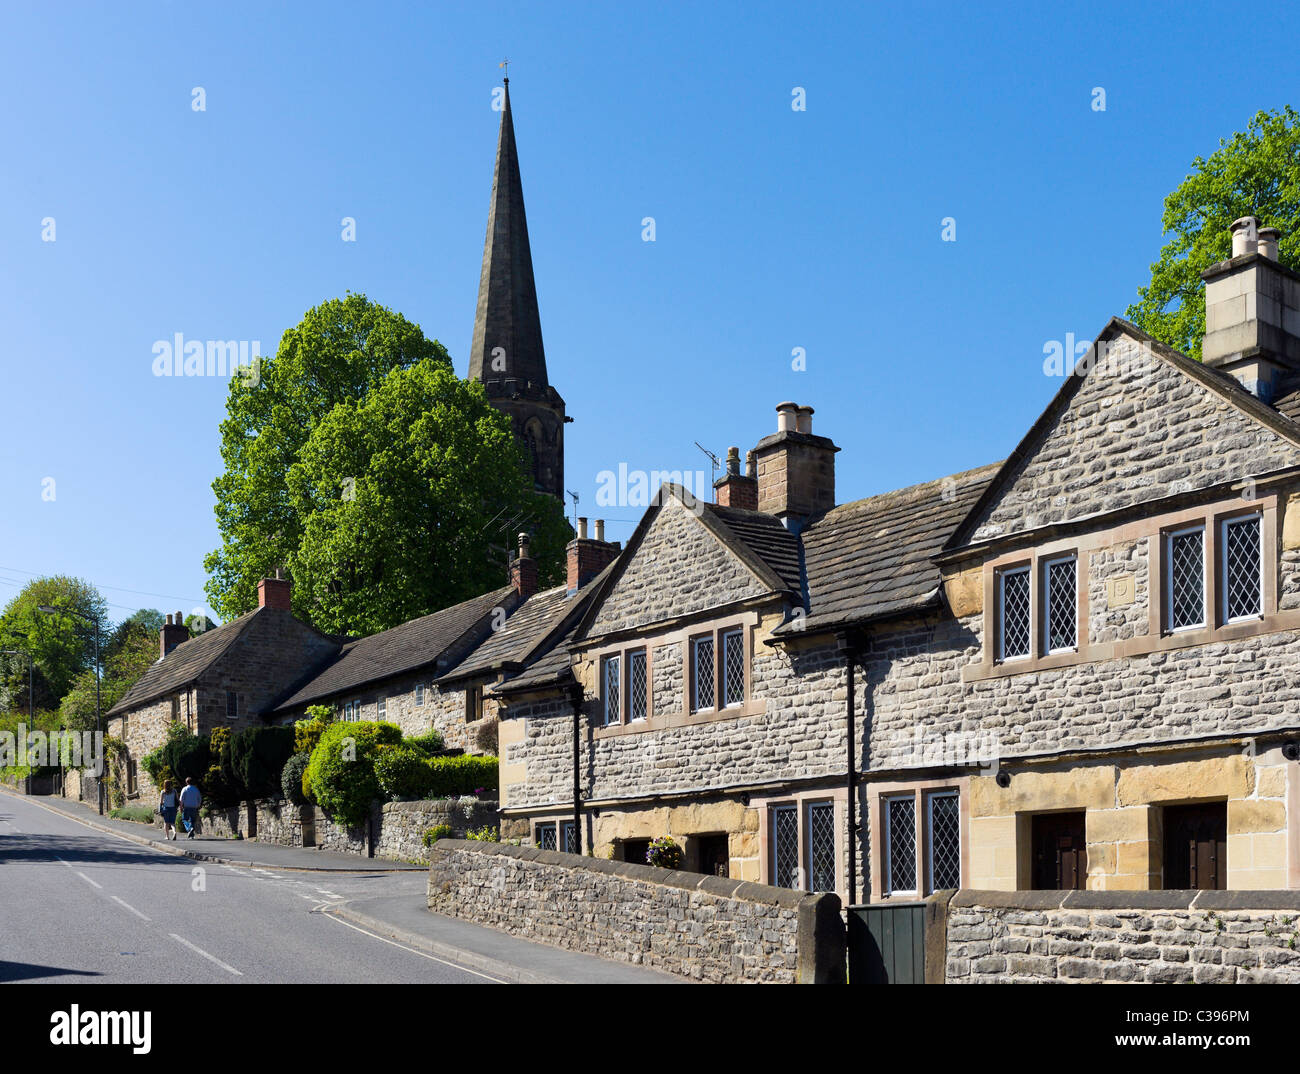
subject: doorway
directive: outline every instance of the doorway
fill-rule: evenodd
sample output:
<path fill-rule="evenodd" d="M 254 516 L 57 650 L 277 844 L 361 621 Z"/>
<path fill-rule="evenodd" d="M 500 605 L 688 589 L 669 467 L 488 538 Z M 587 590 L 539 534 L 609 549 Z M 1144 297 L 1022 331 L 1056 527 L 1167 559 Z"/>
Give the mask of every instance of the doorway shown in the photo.
<path fill-rule="evenodd" d="M 1036 890 L 1082 890 L 1086 887 L 1087 859 L 1085 832 L 1085 811 L 1034 815 L 1032 819 L 1032 887 Z"/>
<path fill-rule="evenodd" d="M 1226 802 L 1176 806 L 1166 806 L 1163 811 L 1164 833 L 1164 887 L 1168 889 L 1206 889 L 1221 890 L 1226 887 L 1227 860 L 1226 845 Z"/>

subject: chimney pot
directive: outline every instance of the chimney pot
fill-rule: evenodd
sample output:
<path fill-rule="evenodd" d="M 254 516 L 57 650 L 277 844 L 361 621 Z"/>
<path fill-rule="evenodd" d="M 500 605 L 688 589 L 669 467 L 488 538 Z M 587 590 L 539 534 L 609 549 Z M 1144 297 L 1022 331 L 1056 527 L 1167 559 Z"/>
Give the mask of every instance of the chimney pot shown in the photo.
<path fill-rule="evenodd" d="M 589 582 L 607 566 L 618 554 L 620 549 L 617 543 L 604 542 L 604 520 L 596 520 L 595 527 L 596 536 L 594 540 L 587 537 L 585 518 L 579 518 L 579 536 L 566 547 L 567 569 L 567 588 L 569 592 L 574 592 Z"/>
<path fill-rule="evenodd" d="M 798 405 L 792 402 L 783 402 L 776 407 L 778 418 L 777 432 L 785 432 L 796 431 Z"/>
<path fill-rule="evenodd" d="M 757 475 L 756 470 L 756 462 L 755 453 L 752 449 L 746 452 L 746 469 L 745 476 L 752 479 L 756 479 Z"/>
<path fill-rule="evenodd" d="M 605 542 L 605 522 L 602 518 L 595 521 L 594 532 L 594 539 L 599 542 Z"/>
<path fill-rule="evenodd" d="M 1280 229 L 1272 227 L 1259 228 L 1257 250 L 1260 255 L 1275 261 L 1279 261 L 1279 251 Z"/>
<path fill-rule="evenodd" d="M 813 436 L 811 429 L 812 407 L 788 402 L 778 405 L 778 432 L 761 439 L 752 454 L 756 463 L 756 510 L 777 516 L 789 528 L 796 530 L 808 519 L 831 509 L 835 505 L 834 456 L 839 449 L 825 436 Z"/>
<path fill-rule="evenodd" d="M 1231 226 L 1232 238 L 1232 257 L 1242 256 L 1251 253 L 1257 252 L 1258 238 L 1258 219 L 1254 216 L 1245 216 L 1234 221 Z"/>
<path fill-rule="evenodd" d="M 726 464 L 726 474 L 730 476 L 739 474 L 739 450 L 737 446 L 732 446 L 727 449 Z"/>
<path fill-rule="evenodd" d="M 796 429 L 799 433 L 812 434 L 812 416 L 815 410 L 810 406 L 799 406 L 796 411 Z"/>
<path fill-rule="evenodd" d="M 518 536 L 518 555 L 510 564 L 510 582 L 522 600 L 526 600 L 537 591 L 538 579 L 538 570 L 536 562 L 529 554 L 529 540 L 527 532 L 520 532 Z"/>
<path fill-rule="evenodd" d="M 577 520 L 578 525 L 577 532 L 577 538 L 581 540 L 587 539 L 587 529 L 588 519 L 585 517 L 579 516 Z"/>

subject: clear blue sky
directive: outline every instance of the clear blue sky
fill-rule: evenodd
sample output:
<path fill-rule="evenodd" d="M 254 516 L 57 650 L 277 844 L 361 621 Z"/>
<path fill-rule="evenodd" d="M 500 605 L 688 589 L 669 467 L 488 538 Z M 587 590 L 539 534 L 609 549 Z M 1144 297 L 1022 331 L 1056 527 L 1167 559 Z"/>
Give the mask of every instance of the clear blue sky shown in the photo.
<path fill-rule="evenodd" d="M 169 338 L 260 340 L 266 354 L 311 305 L 353 289 L 406 314 L 466 369 L 499 117 L 489 106 L 507 56 L 550 377 L 569 405 L 566 484 L 623 539 L 640 511 L 595 509 L 596 474 L 605 469 L 708 469 L 695 440 L 721 454 L 775 430 L 774 404 L 789 398 L 816 407 L 815 430 L 838 442 L 838 497 L 849 500 L 996 460 L 1013 447 L 1059 385 L 1041 374 L 1046 340 L 1090 337 L 1132 300 L 1159 248 L 1162 196 L 1258 109 L 1299 103 L 1292 54 L 1300 18 L 1284 5 L 1257 24 L 1229 5 L 1032 5 L 990 12 L 982 5 L 628 4 L 5 4 L 0 19 L 0 311 L 5 349 L 0 467 L 0 604 L 32 573 L 71 573 L 98 583 L 118 617 L 142 605 L 188 612 L 204 602 L 202 557 L 218 543 L 212 507 L 225 381 L 152 376 L 152 343 Z M 340 241 L 342 217 L 357 219 L 357 242 Z M 956 218 L 957 242 L 941 242 L 941 220 Z M 657 242 L 641 241 L 644 216 L 656 218 Z M 792 348 L 806 348 L 807 371 L 791 370 Z M 206 112 L 190 109 L 194 86 L 206 90 Z M 793 88 L 806 89 L 807 111 L 791 110 Z M 41 242 L 44 217 L 55 218 L 56 242 Z M 1106 112 L 1090 107 L 1096 86 L 1106 89 Z"/>

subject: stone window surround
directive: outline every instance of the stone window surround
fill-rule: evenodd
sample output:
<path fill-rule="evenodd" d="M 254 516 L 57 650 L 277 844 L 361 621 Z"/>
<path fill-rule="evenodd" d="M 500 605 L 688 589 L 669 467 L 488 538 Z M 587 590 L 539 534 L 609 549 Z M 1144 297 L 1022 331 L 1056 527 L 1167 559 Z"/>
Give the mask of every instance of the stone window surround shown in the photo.
<path fill-rule="evenodd" d="M 886 883 L 884 853 L 884 800 L 911 794 L 915 796 L 915 842 L 917 878 L 922 891 L 914 895 L 903 894 L 897 897 L 904 900 L 923 898 L 927 896 L 929 843 L 926 822 L 927 812 L 925 808 L 928 795 L 935 792 L 957 792 L 958 802 L 961 877 L 964 885 L 969 876 L 970 831 L 969 798 L 969 776 L 912 781 L 871 783 L 866 787 L 870 856 L 870 886 L 868 890 L 871 901 L 883 901 L 892 897 L 885 891 Z"/>
<path fill-rule="evenodd" d="M 836 892 L 842 892 L 845 882 L 847 810 L 847 789 L 842 786 L 751 797 L 749 808 L 757 810 L 759 818 L 759 844 L 760 884 L 773 885 L 773 861 L 775 848 L 771 830 L 771 816 L 773 807 L 791 805 L 796 807 L 797 815 L 799 872 L 801 883 L 806 884 L 808 867 L 807 810 L 808 805 L 830 802 L 834 807 Z"/>
<path fill-rule="evenodd" d="M 598 721 L 593 725 L 596 732 L 617 730 L 621 728 L 640 728 L 650 720 L 653 709 L 653 643 L 639 642 L 629 642 L 595 651 L 592 655 L 596 671 L 598 710 Z M 634 653 L 644 653 L 646 665 L 646 696 L 647 718 L 631 719 L 629 656 Z M 604 723 L 606 707 L 605 688 L 605 670 L 606 660 L 617 659 L 619 663 L 619 722 L 611 724 Z"/>
<path fill-rule="evenodd" d="M 646 719 L 606 726 L 595 723 L 592 733 L 595 739 L 664 729 L 756 715 L 766 711 L 766 701 L 751 696 L 754 635 L 761 621 L 758 611 L 748 611 L 717 619 L 692 623 L 666 634 L 656 636 L 646 635 L 588 651 L 581 656 L 584 661 L 591 661 L 600 690 L 604 690 L 600 664 L 603 657 L 623 653 L 644 647 L 647 655 L 647 686 L 651 712 Z M 724 630 L 741 626 L 745 656 L 745 702 L 718 710 L 690 712 L 692 686 L 690 664 L 690 639 L 711 632 L 715 637 L 715 661 L 717 653 L 716 640 Z M 680 710 L 658 715 L 653 714 L 654 651 L 667 645 L 680 646 L 683 664 Z M 598 694 L 601 701 L 599 714 L 603 714 L 603 695 Z"/>
<path fill-rule="evenodd" d="M 1008 552 L 983 563 L 984 637 L 982 661 L 963 667 L 962 682 L 971 682 L 1240 639 L 1287 629 L 1300 629 L 1300 610 L 1278 611 L 1277 602 L 1279 531 L 1279 496 L 1274 492 L 1250 500 L 1239 496 L 1152 516 L 1106 530 L 1048 542 L 1033 549 Z M 1210 603 L 1210 623 L 1218 624 L 1221 599 L 1219 550 L 1220 524 L 1230 518 L 1253 514 L 1262 516 L 1261 543 L 1265 552 L 1261 582 L 1264 615 L 1249 620 L 1173 632 L 1164 629 L 1164 564 L 1163 537 L 1169 531 L 1203 522 L 1207 535 L 1207 597 Z M 1089 553 L 1148 538 L 1148 634 L 1121 641 L 1093 644 L 1089 629 Z M 1069 552 L 1076 553 L 1079 600 L 1078 649 L 1073 652 L 1041 655 L 1040 588 L 1037 578 L 1038 563 Z M 1034 567 L 1035 583 L 1031 588 L 1031 624 L 1034 656 L 1002 662 L 996 660 L 996 571 L 1029 563 Z"/>
<path fill-rule="evenodd" d="M 572 813 L 565 815 L 558 814 L 551 816 L 537 817 L 531 818 L 530 824 L 531 836 L 531 845 L 537 847 L 540 843 L 540 828 L 552 826 L 556 829 L 556 851 L 564 852 L 561 847 L 565 828 L 573 826 Z M 580 849 L 580 838 L 577 841 Z"/>

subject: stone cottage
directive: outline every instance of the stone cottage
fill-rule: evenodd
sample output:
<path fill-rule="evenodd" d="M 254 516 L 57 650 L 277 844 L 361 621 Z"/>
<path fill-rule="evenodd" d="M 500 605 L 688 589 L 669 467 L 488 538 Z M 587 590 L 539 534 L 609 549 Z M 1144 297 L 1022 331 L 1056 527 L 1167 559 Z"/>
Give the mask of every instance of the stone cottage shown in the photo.
<path fill-rule="evenodd" d="M 1202 364 L 1163 346 L 1126 321 L 1112 320 L 1007 461 L 869 499 L 836 506 L 833 441 L 812 432 L 812 408 L 781 404 L 778 431 L 758 442 L 743 475 L 734 449 L 712 505 L 665 486 L 571 630 L 498 688 L 505 829 L 538 842 L 640 861 L 650 839 L 668 834 L 683 844 L 690 868 L 861 898 L 908 897 L 943 888 L 1280 888 L 1300 885 L 1300 632 L 1300 278 L 1277 262 L 1276 234 L 1248 218 L 1234 224 L 1233 257 L 1206 272 L 1207 330 Z"/>

